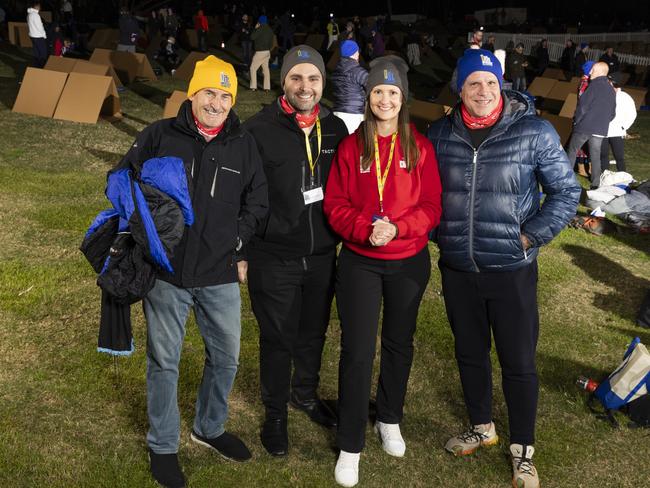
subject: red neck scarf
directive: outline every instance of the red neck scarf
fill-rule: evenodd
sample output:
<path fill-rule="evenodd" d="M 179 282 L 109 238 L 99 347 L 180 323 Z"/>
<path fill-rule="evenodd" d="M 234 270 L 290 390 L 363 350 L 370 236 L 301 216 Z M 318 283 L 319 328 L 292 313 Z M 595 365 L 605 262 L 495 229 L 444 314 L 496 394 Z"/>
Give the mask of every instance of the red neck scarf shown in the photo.
<path fill-rule="evenodd" d="M 279 97 L 279 98 L 282 109 L 288 114 L 296 114 L 295 118 L 298 123 L 300 128 L 302 129 L 310 127 L 314 125 L 319 114 L 320 109 L 318 104 L 315 105 L 313 109 L 311 114 L 306 115 L 296 112 L 295 108 L 291 106 L 284 96 Z"/>
<path fill-rule="evenodd" d="M 199 122 L 194 113 L 192 113 L 193 119 L 198 131 L 208 142 L 218 135 L 223 128 L 225 123 L 215 128 L 208 128 L 204 126 Z"/>
<path fill-rule="evenodd" d="M 504 104 L 503 97 L 500 97 L 498 105 L 491 113 L 483 117 L 474 117 L 469 113 L 464 104 L 461 103 L 461 112 L 463 121 L 467 128 L 472 130 L 477 129 L 484 129 L 493 126 L 499 118 L 502 112 Z"/>

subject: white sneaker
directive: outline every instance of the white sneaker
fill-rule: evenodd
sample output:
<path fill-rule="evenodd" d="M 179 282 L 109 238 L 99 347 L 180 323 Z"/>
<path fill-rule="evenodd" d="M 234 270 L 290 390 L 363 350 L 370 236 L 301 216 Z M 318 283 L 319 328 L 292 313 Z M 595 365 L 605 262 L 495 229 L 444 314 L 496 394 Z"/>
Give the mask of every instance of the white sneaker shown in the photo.
<path fill-rule="evenodd" d="M 392 456 L 399 457 L 403 457 L 405 453 L 406 447 L 400 431 L 399 424 L 388 424 L 377 421 L 375 424 L 375 431 L 379 436 L 382 443 L 382 446 L 385 452 Z"/>
<path fill-rule="evenodd" d="M 480 446 L 491 446 L 496 445 L 498 441 L 498 437 L 496 433 L 494 422 L 489 423 L 491 424 L 474 425 L 468 430 L 449 439 L 445 445 L 445 449 L 456 456 L 460 456 L 469 455 L 475 452 Z"/>
<path fill-rule="evenodd" d="M 340 485 L 346 487 L 354 487 L 358 482 L 358 466 L 360 457 L 360 453 L 351 453 L 341 450 L 337 462 L 334 473 L 336 482 Z"/>
<path fill-rule="evenodd" d="M 534 446 L 517 444 L 510 444 L 510 451 L 512 459 L 513 474 L 512 485 L 516 488 L 539 488 L 540 483 L 537 471 L 532 460 L 535 451 Z"/>

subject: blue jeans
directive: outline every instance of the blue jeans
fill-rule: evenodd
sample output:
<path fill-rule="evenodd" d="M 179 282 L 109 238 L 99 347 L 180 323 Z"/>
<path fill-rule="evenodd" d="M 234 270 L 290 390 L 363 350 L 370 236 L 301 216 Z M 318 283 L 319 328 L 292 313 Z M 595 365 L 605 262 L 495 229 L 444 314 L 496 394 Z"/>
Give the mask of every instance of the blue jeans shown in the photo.
<path fill-rule="evenodd" d="M 147 401 L 149 424 L 147 439 L 148 445 L 155 453 L 164 454 L 177 453 L 180 433 L 180 418 L 177 400 L 178 368 L 185 331 L 185 323 L 192 306 L 205 346 L 205 361 L 202 380 L 198 392 L 193 429 L 200 435 L 207 438 L 219 437 L 223 432 L 228 410 L 228 396 L 231 390 L 237 370 L 240 345 L 240 292 L 238 283 L 194 288 L 181 288 L 157 279 L 155 286 L 144 299 L 144 309 L 147 325 Z"/>

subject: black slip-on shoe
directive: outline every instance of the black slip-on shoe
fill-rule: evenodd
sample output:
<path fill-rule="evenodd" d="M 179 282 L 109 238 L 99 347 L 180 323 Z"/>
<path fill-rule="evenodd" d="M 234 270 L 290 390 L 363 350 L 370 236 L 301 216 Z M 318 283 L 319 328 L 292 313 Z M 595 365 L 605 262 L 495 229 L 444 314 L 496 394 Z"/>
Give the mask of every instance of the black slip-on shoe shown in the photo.
<path fill-rule="evenodd" d="M 149 452 L 151 474 L 155 481 L 165 488 L 184 488 L 186 485 L 184 475 L 178 462 L 178 457 L 176 453 L 170 454 L 157 454 L 150 449 Z"/>
<path fill-rule="evenodd" d="M 271 418 L 267 418 L 263 424 L 260 436 L 261 442 L 264 447 L 270 455 L 277 457 L 288 455 L 288 440 L 287 423 L 286 419 Z"/>
<path fill-rule="evenodd" d="M 252 454 L 244 443 L 236 436 L 230 433 L 226 432 L 215 438 L 209 439 L 200 435 L 193 430 L 190 437 L 195 442 L 206 447 L 213 449 L 225 459 L 238 462 L 244 462 L 252 459 Z"/>

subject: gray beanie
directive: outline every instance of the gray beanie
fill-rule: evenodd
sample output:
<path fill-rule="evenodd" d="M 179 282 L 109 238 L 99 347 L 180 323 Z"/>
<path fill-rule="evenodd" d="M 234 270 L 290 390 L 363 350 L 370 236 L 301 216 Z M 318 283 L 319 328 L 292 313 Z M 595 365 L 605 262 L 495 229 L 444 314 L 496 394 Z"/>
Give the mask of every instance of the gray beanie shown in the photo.
<path fill-rule="evenodd" d="M 302 44 L 293 47 L 284 55 L 282 63 L 280 77 L 282 86 L 284 85 L 284 81 L 289 71 L 298 64 L 307 63 L 314 65 L 320 72 L 322 76 L 324 86 L 326 76 L 325 65 L 322 57 L 318 51 L 307 45 Z"/>
<path fill-rule="evenodd" d="M 407 76 L 408 66 L 401 57 L 393 55 L 389 55 L 377 58 L 370 62 L 370 69 L 366 84 L 366 92 L 369 94 L 374 87 L 381 84 L 392 85 L 399 87 L 405 98 L 408 98 L 408 80 Z"/>

